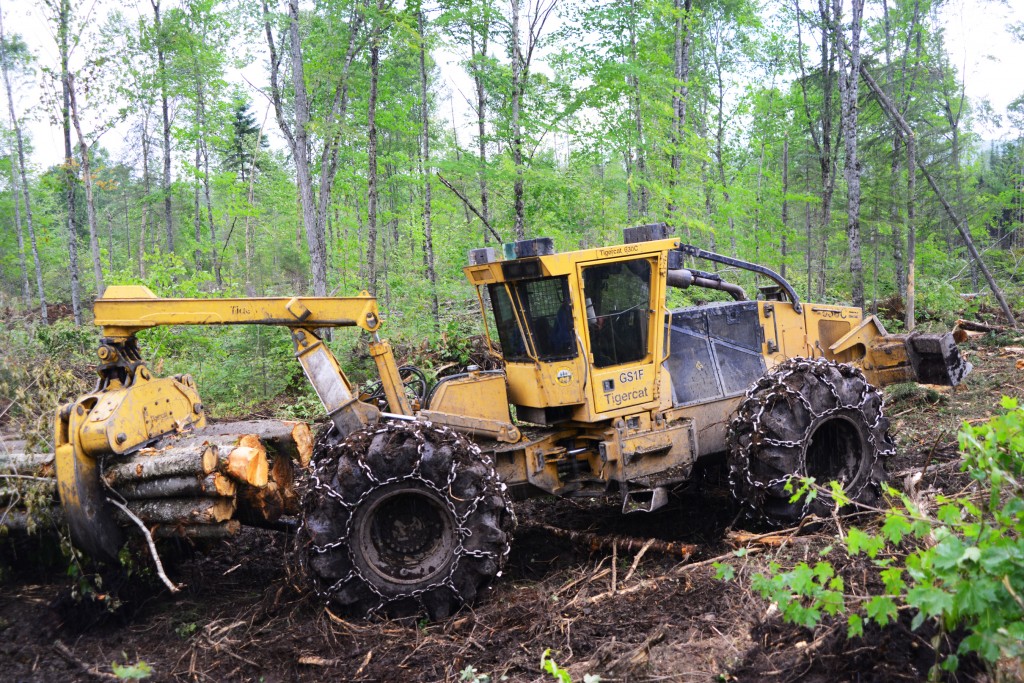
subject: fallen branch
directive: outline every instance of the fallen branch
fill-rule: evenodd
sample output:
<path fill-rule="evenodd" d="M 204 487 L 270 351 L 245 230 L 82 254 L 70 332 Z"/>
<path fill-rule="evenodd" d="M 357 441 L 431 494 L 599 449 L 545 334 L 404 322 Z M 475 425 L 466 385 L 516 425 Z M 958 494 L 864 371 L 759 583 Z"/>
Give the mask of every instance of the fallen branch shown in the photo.
<path fill-rule="evenodd" d="M 530 527 L 540 529 L 557 537 L 566 539 L 578 543 L 589 545 L 592 550 L 605 549 L 620 549 L 626 552 L 635 552 L 651 550 L 667 555 L 688 558 L 695 552 L 697 546 L 675 542 L 668 542 L 655 539 L 645 539 L 616 535 L 602 535 L 590 532 L 569 530 L 544 524 L 531 524 Z"/>
<path fill-rule="evenodd" d="M 94 678 L 105 680 L 120 681 L 119 677 L 111 673 L 107 673 L 87 665 L 75 657 L 73 654 L 62 641 L 56 640 L 52 646 L 60 656 L 83 673 Z"/>
<path fill-rule="evenodd" d="M 466 197 L 438 172 L 436 174 L 440 182 L 457 196 L 482 222 L 499 243 L 504 241 L 494 229 L 467 197 Z"/>
<path fill-rule="evenodd" d="M 988 333 L 986 332 L 998 333 L 1007 332 L 1007 327 L 1000 325 L 995 325 L 960 319 L 956 323 L 955 328 L 967 331 L 979 332 Z"/>
<path fill-rule="evenodd" d="M 121 510 L 131 521 L 135 523 L 142 532 L 146 540 L 159 577 L 171 593 L 177 593 L 181 589 L 167 577 L 151 534 L 146 526 L 124 503 L 112 498 L 108 498 L 108 501 Z"/>

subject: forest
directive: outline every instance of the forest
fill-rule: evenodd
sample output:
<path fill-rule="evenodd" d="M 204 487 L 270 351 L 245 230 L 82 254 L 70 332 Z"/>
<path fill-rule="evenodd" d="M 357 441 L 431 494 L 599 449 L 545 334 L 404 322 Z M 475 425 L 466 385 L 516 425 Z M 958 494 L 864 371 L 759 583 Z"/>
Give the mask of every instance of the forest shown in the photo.
<path fill-rule="evenodd" d="M 234 546 L 180 559 L 192 591 L 174 608 L 129 593 L 83 613 L 81 597 L 108 593 L 71 547 L 46 551 L 65 557 L 38 583 L 0 552 L 0 650 L 18 662 L 17 678 L 46 680 L 69 670 L 84 679 L 233 680 L 307 680 L 327 671 L 346 680 L 379 680 L 405 670 L 411 680 L 846 680 L 1019 680 L 1024 675 L 1022 474 L 1024 338 L 1016 330 L 1024 305 L 1020 267 L 1024 242 L 1024 91 L 1005 108 L 967 95 L 967 76 L 945 33 L 950 0 L 150 0 L 127 3 L 104 0 L 0 1 L 0 322 L 0 461 L 14 439 L 28 450 L 53 453 L 53 410 L 95 384 L 93 304 L 108 286 L 143 284 L 161 297 L 375 296 L 398 360 L 425 368 L 426 384 L 474 365 L 494 368 L 475 290 L 463 270 L 472 249 L 549 236 L 558 252 L 621 244 L 625 227 L 665 222 L 683 243 L 772 268 L 807 301 L 862 307 L 891 333 L 956 329 L 975 373 L 956 390 L 901 383 L 884 394 L 897 445 L 886 508 L 875 521 L 835 519 L 784 531 L 736 530 L 731 507 L 705 514 L 709 494 L 680 493 L 666 514 L 639 521 L 572 500 L 517 502 L 520 528 L 505 582 L 476 610 L 432 626 L 350 621 L 320 611 L 271 557 L 287 554 L 287 541 L 250 534 Z M 325 416 L 282 328 L 163 327 L 139 334 L 146 356 L 161 374 L 191 373 L 213 418 L 319 420 Z M 347 374 L 362 387 L 377 379 L 364 335 L 339 330 L 329 341 Z M 64 643 L 99 624 L 126 634 L 115 648 L 92 636 L 70 650 Z M 724 298 L 701 289 L 671 292 L 673 307 Z M 721 273 L 755 293 L 763 280 L 728 267 Z M 678 565 L 674 545 L 698 548 L 696 565 Z M 1018 52 L 1024 49 L 1024 21 L 1004 26 Z M 1012 3 L 977 0 L 967 14 L 1012 7 Z M 65 586 L 75 586 L 45 610 L 43 592 Z M 41 635 L 10 635 L 25 622 Z"/>

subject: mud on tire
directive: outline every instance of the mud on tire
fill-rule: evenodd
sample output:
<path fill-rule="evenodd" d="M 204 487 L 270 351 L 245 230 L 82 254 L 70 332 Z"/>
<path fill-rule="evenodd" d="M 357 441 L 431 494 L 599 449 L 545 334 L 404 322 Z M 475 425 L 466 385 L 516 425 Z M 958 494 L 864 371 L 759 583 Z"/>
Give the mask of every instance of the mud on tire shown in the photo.
<path fill-rule="evenodd" d="M 785 524 L 797 521 L 807 514 L 830 515 L 834 507 L 832 497 L 820 491 L 815 499 L 791 503 L 792 491 L 785 491 L 790 478 L 812 477 L 823 487 L 833 480 L 841 482 L 848 497 L 854 502 L 873 504 L 879 499 L 881 482 L 885 480 L 884 458 L 893 454 L 895 449 L 888 432 L 889 421 L 883 414 L 883 399 L 878 390 L 868 383 L 860 369 L 824 359 L 793 358 L 784 362 L 758 380 L 748 391 L 729 427 L 729 477 L 733 494 L 754 518 L 774 524 Z"/>
<path fill-rule="evenodd" d="M 320 433 L 315 444 L 309 487 L 303 499 L 303 521 L 298 537 L 301 566 L 317 593 L 350 615 L 380 614 L 389 617 L 426 616 L 440 620 L 470 601 L 501 571 L 507 559 L 515 520 L 505 489 L 488 458 L 480 453 L 479 448 L 449 429 L 421 422 L 395 422 L 366 427 L 339 441 L 331 428 Z"/>

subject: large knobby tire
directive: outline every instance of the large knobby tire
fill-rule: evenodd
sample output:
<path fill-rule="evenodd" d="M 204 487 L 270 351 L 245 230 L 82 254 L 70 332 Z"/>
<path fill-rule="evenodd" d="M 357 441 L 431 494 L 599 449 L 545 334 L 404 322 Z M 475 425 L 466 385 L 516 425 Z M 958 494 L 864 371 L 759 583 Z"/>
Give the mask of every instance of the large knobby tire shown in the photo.
<path fill-rule="evenodd" d="M 353 615 L 379 614 L 393 618 L 426 615 L 431 619 L 443 619 L 474 598 L 502 569 L 508 556 L 515 520 L 504 484 L 500 482 L 489 459 L 473 444 L 449 429 L 422 422 L 393 422 L 362 429 L 339 441 L 330 428 L 319 435 L 315 446 L 309 487 L 303 501 L 303 521 L 298 538 L 301 562 L 315 590 L 335 606 Z"/>
<path fill-rule="evenodd" d="M 784 362 L 763 377 L 749 389 L 729 427 L 729 476 L 733 494 L 753 517 L 777 525 L 795 523 L 808 514 L 830 515 L 836 505 L 829 494 L 819 489 L 816 497 L 790 502 L 803 477 L 813 478 L 818 486 L 827 487 L 830 481 L 841 482 L 846 496 L 855 503 L 874 504 L 880 496 L 880 485 L 885 479 L 884 458 L 894 453 L 894 444 L 888 432 L 889 421 L 883 414 L 883 397 L 855 367 L 823 359 L 792 358 Z"/>

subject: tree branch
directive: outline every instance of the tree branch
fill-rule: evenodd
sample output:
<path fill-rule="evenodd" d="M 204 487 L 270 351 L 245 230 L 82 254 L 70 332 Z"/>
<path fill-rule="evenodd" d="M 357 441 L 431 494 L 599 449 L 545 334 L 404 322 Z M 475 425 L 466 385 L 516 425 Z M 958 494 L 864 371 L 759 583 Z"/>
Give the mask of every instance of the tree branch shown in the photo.
<path fill-rule="evenodd" d="M 503 238 L 499 235 L 468 198 L 452 185 L 448 180 L 444 178 L 439 171 L 436 174 L 440 182 L 457 196 L 482 222 L 488 230 L 499 242 L 504 242 Z"/>

